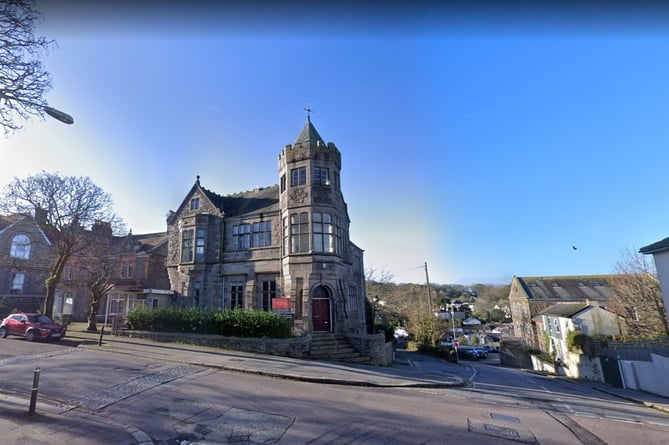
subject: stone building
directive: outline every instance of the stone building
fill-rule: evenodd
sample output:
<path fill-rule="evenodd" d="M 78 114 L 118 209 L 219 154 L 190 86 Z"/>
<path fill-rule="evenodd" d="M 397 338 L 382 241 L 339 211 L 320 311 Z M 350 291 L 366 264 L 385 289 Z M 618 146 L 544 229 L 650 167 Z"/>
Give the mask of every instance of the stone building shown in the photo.
<path fill-rule="evenodd" d="M 538 350 L 544 349 L 543 331 L 537 328 L 535 317 L 547 309 L 559 303 L 583 303 L 590 302 L 605 307 L 611 295 L 609 280 L 611 276 L 604 275 L 588 276 L 525 277 L 513 277 L 510 289 L 509 300 L 515 337 L 520 338 L 524 344 Z"/>
<path fill-rule="evenodd" d="M 112 287 L 101 302 L 98 314 L 102 316 L 123 317 L 134 308 L 141 307 L 154 308 L 160 306 L 167 306 L 172 304 L 172 293 L 169 289 L 169 281 L 165 264 L 167 253 L 167 232 L 140 234 L 135 235 L 131 233 L 123 237 L 114 237 L 109 261 L 113 268 Z"/>
<path fill-rule="evenodd" d="M 125 315 L 128 310 L 139 305 L 153 307 L 159 304 L 166 305 L 173 303 L 165 266 L 165 258 L 167 254 L 167 233 L 163 233 L 117 236 L 113 235 L 108 223 L 96 222 L 90 230 L 83 232 L 83 236 L 92 236 L 103 242 L 97 247 L 93 246 L 72 256 L 65 265 L 54 297 L 53 316 L 58 319 L 68 318 L 74 321 L 85 321 L 90 311 L 92 293 L 90 286 L 94 275 L 98 273 L 103 263 L 114 269 L 108 280 L 113 286 L 107 297 L 100 306 L 100 314 L 108 309 L 113 314 Z M 50 273 L 57 256 L 43 226 L 46 222 L 43 215 L 0 215 L 0 318 L 16 310 L 34 312 L 42 312 L 46 291 L 45 282 Z"/>
<path fill-rule="evenodd" d="M 176 211 L 171 211 L 167 220 L 168 244 L 167 267 L 172 290 L 177 300 L 184 305 L 221 309 L 238 308 L 281 311 L 292 319 L 294 334 L 301 335 L 316 332 L 329 332 L 352 335 L 366 334 L 363 251 L 349 240 L 349 216 L 340 185 L 341 153 L 333 143 L 325 143 L 308 117 L 294 144 L 285 146 L 278 156 L 277 185 L 228 195 L 220 195 L 203 187 L 199 176 Z"/>
<path fill-rule="evenodd" d="M 4 317 L 16 309 L 30 311 L 36 311 L 41 309 L 46 290 L 45 281 L 49 275 L 50 265 L 52 257 L 50 241 L 33 217 L 29 215 L 0 215 L 0 317 Z"/>

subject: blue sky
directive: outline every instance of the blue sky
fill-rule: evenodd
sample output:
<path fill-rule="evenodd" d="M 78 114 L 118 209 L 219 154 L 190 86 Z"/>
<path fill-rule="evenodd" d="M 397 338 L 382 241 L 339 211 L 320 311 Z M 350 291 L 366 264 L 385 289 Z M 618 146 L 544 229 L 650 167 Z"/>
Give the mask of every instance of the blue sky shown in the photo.
<path fill-rule="evenodd" d="M 512 276 L 610 274 L 625 249 L 635 249 L 669 236 L 667 199 L 669 143 L 669 32 L 662 29 L 664 10 L 542 8 L 516 13 L 513 9 L 447 8 L 437 1 L 409 7 L 398 1 L 380 12 L 368 4 L 312 9 L 296 3 L 278 11 L 271 3 L 253 3 L 264 7 L 222 6 L 210 1 L 180 8 L 176 3 L 146 2 L 140 10 L 128 3 L 43 3 L 44 17 L 37 33 L 56 39 L 59 45 L 43 59 L 53 78 L 53 90 L 46 95 L 50 105 L 72 114 L 76 122 L 71 127 L 53 120 L 29 121 L 23 130 L 0 142 L 0 184 L 44 170 L 89 177 L 114 197 L 115 209 L 135 234 L 165 230 L 165 214 L 179 205 L 199 174 L 202 185 L 222 195 L 278 183 L 277 157 L 284 145 L 293 143 L 306 120 L 305 105 L 312 103 L 312 121 L 324 139 L 336 143 L 342 154 L 342 190 L 349 207 L 351 239 L 365 251 L 366 266 L 393 273 L 396 282 L 425 282 L 423 265 L 427 261 L 431 283 L 509 283 Z"/>

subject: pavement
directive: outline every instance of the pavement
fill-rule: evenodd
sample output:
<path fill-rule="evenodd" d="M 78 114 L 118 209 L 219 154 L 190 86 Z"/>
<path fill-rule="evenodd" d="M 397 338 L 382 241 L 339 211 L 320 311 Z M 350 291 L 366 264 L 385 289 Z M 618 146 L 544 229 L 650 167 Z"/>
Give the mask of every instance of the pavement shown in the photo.
<path fill-rule="evenodd" d="M 72 324 L 68 330 L 67 341 L 76 343 L 78 348 L 88 348 L 116 354 L 125 354 L 200 366 L 234 372 L 249 373 L 273 377 L 325 384 L 348 385 L 378 387 L 445 387 L 463 386 L 468 383 L 453 372 L 459 366 L 428 355 L 400 350 L 396 351 L 393 365 L 385 367 L 338 362 L 299 359 L 188 345 L 108 335 L 104 335 L 100 345 L 100 334 L 86 332 L 84 324 Z M 148 445 L 153 443 L 146 433 L 132 426 L 118 424 L 98 414 L 89 414 L 63 407 L 40 402 L 38 397 L 33 415 L 29 414 L 30 401 L 0 391 L 0 442 L 36 445 L 49 444 L 93 445 L 98 444 L 123 445 L 137 444 Z M 578 382 L 618 397 L 669 413 L 669 399 L 653 394 L 612 387 L 604 384 Z"/>

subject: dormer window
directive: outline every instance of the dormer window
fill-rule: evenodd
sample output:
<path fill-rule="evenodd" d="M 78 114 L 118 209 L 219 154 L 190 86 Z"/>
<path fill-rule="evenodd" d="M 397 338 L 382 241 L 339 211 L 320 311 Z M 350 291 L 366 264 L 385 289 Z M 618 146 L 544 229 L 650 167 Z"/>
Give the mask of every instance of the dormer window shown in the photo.
<path fill-rule="evenodd" d="M 190 202 L 190 209 L 191 211 L 198 210 L 200 207 L 200 198 L 198 197 L 194 197 L 196 198 L 192 198 Z"/>

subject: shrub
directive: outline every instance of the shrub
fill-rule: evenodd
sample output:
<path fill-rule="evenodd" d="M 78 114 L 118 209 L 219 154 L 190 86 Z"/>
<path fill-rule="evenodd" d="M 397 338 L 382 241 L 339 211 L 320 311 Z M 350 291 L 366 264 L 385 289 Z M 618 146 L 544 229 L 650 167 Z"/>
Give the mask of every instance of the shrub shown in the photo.
<path fill-rule="evenodd" d="M 207 309 L 193 308 L 162 307 L 153 309 L 143 308 L 136 309 L 128 313 L 128 328 L 134 330 L 207 334 L 214 334 L 226 336 L 253 337 L 288 338 L 291 330 L 287 320 L 273 312 L 254 310 L 244 310 L 240 309 L 217 311 Z"/>

